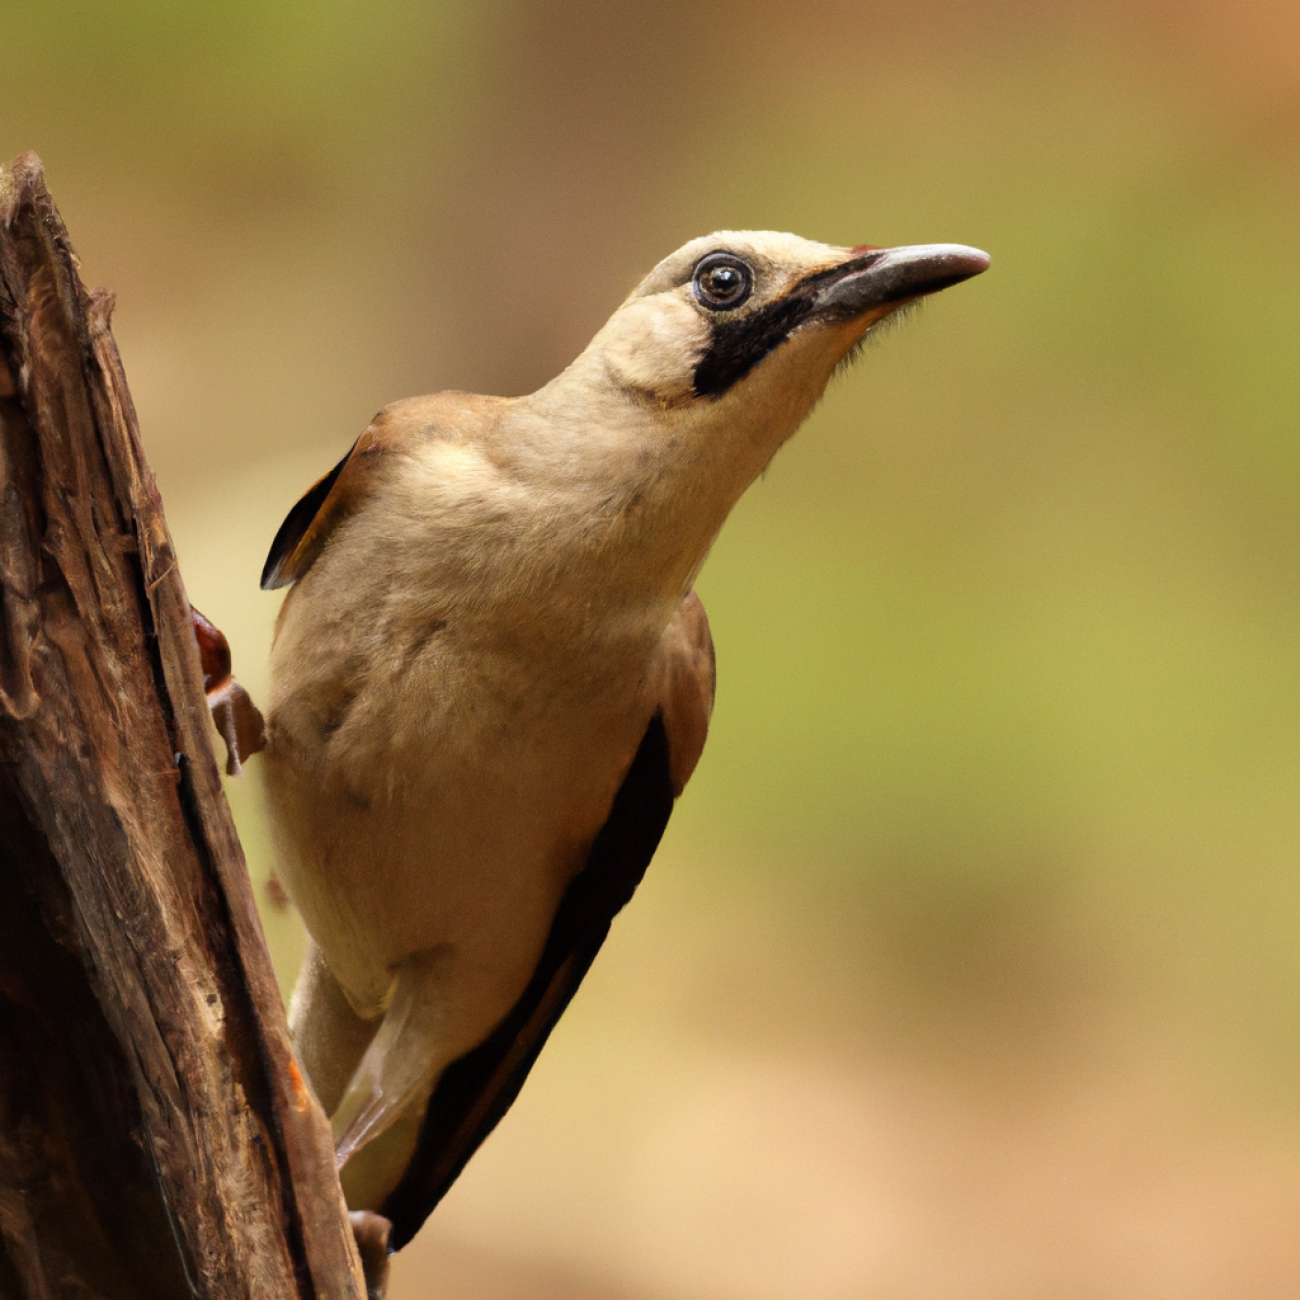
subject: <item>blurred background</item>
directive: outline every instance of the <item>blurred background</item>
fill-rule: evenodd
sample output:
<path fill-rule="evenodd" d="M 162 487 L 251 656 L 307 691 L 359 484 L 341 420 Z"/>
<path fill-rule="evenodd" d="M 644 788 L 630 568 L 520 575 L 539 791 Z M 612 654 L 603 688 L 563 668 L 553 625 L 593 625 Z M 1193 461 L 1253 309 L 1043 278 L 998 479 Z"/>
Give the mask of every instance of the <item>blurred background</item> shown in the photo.
<path fill-rule="evenodd" d="M 38 150 L 91 282 L 117 290 L 116 331 L 192 599 L 230 635 L 237 673 L 259 699 L 278 596 L 257 591 L 261 562 L 284 512 L 388 400 L 444 387 L 522 394 L 566 365 L 644 271 L 687 239 L 716 228 L 776 228 L 840 244 L 963 241 L 992 251 L 991 272 L 936 299 L 868 350 L 735 512 L 699 582 L 719 649 L 719 691 L 712 738 L 656 861 L 510 1115 L 394 1270 L 396 1300 L 1212 1300 L 1300 1295 L 1300 240 L 1300 7 L 1292 0 L 1048 0 L 515 2 L 0 0 L 0 157 Z M 271 871 L 256 764 L 230 791 L 255 877 Z M 285 988 L 302 948 L 296 920 L 261 892 Z"/>

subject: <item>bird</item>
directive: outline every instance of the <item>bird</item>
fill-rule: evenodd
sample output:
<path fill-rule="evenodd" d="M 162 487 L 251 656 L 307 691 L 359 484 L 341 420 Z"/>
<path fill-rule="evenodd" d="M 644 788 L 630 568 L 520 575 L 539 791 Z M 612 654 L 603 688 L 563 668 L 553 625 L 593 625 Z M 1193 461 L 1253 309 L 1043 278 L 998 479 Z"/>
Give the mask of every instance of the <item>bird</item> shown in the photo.
<path fill-rule="evenodd" d="M 347 1205 L 392 1221 L 391 1249 L 406 1245 L 504 1114 L 647 867 L 704 746 L 714 702 L 714 645 L 694 581 L 727 516 L 875 325 L 904 306 L 986 270 L 988 254 L 960 244 L 840 247 L 777 232 L 721 232 L 691 241 L 658 264 L 626 298 L 573 363 L 539 390 L 516 399 L 443 392 L 386 405 L 343 457 L 290 511 L 269 549 L 262 588 L 288 587 L 272 640 L 265 772 L 278 875 L 305 922 L 309 947 L 289 1004 L 290 1029 L 302 1068 L 330 1121 Z"/>

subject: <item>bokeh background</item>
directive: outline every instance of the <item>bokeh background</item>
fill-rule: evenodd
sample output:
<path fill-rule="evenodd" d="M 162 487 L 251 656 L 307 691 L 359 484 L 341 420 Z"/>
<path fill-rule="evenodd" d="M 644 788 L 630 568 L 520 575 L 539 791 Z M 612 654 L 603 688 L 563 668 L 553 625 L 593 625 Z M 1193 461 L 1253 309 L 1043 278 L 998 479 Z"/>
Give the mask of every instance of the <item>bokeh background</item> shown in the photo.
<path fill-rule="evenodd" d="M 116 330 L 192 598 L 233 640 L 237 672 L 259 698 L 277 596 L 257 591 L 257 574 L 279 519 L 387 400 L 443 387 L 524 393 L 566 364 L 645 269 L 687 239 L 714 228 L 777 228 L 843 244 L 960 241 L 992 251 L 991 273 L 940 296 L 869 350 L 735 512 L 699 582 L 719 648 L 719 701 L 706 754 L 651 872 L 508 1118 L 395 1269 L 396 1300 L 1216 1300 L 1300 1295 L 1300 6 L 1291 0 L 920 0 L 910 3 L 293 0 L 0 0 L 0 156 L 40 151 L 90 280 L 118 291 Z M 230 790 L 255 876 L 271 871 L 255 764 Z M 267 902 L 266 921 L 286 987 L 302 944 L 295 918 Z"/>

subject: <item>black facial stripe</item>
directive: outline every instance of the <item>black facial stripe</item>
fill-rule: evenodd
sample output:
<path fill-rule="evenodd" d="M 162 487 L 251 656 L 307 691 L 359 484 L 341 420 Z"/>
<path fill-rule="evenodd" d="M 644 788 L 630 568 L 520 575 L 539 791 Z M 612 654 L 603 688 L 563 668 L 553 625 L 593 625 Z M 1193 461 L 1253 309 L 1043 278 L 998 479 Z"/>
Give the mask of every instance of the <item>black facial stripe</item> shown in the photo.
<path fill-rule="evenodd" d="M 720 395 L 742 378 L 812 315 L 817 295 L 828 282 L 869 266 L 879 258 L 880 253 L 872 252 L 851 262 L 811 274 L 800 281 L 784 296 L 756 311 L 740 317 L 720 317 L 713 322 L 708 348 L 696 365 L 693 376 L 693 388 L 697 396 Z"/>
<path fill-rule="evenodd" d="M 700 396 L 721 394 L 742 378 L 760 361 L 788 337 L 791 332 L 812 313 L 813 296 L 794 293 L 784 297 L 755 312 L 742 317 L 719 319 L 713 323 L 709 346 L 694 369 L 693 384 L 695 393 Z"/>

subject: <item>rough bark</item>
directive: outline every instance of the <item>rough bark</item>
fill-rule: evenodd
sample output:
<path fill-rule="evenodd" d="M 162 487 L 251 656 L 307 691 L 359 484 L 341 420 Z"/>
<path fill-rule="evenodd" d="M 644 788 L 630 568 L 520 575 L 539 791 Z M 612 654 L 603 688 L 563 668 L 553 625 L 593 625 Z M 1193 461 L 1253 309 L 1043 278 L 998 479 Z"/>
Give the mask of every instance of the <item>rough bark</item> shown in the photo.
<path fill-rule="evenodd" d="M 87 293 L 37 159 L 29 153 L 0 171 L 0 1296 L 34 1300 L 58 1297 L 362 1297 L 365 1291 L 335 1171 L 328 1126 L 295 1069 L 285 1020 L 241 852 L 220 785 L 190 612 L 109 324 L 111 296 Z"/>

